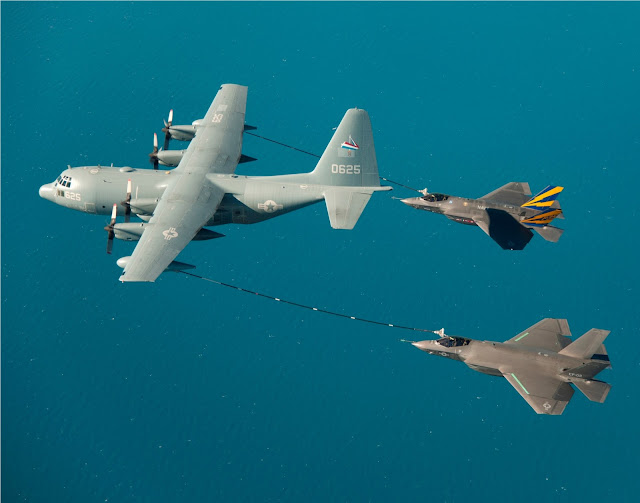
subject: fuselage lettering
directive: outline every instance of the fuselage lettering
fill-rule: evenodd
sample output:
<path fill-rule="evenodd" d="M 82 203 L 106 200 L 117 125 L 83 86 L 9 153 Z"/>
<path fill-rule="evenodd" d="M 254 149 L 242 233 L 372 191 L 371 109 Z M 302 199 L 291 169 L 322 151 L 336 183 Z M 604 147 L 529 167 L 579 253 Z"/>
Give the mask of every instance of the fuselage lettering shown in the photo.
<path fill-rule="evenodd" d="M 349 164 L 345 165 L 341 164 L 332 164 L 332 173 L 337 174 L 361 174 L 361 165 L 353 165 Z"/>
<path fill-rule="evenodd" d="M 67 200 L 68 199 L 76 201 L 81 201 L 81 197 L 80 193 L 77 193 L 68 191 L 64 191 L 64 196 Z"/>

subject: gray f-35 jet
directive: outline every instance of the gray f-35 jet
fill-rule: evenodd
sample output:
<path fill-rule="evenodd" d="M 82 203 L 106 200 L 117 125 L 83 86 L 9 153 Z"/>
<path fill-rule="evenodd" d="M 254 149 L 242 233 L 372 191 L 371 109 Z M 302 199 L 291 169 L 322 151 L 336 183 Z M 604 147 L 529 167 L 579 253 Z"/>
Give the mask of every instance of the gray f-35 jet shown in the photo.
<path fill-rule="evenodd" d="M 154 281 L 164 270 L 180 270 L 194 267 L 174 260 L 183 248 L 192 240 L 206 240 L 224 236 L 205 227 L 231 223 L 248 224 L 264 221 L 324 200 L 332 228 L 352 230 L 373 192 L 392 189 L 380 185 L 371 124 L 367 112 L 359 109 L 348 110 L 314 170 L 310 173 L 252 177 L 234 175 L 236 167 L 242 159 L 243 132 L 251 128 L 244 125 L 248 87 L 231 84 L 221 86 L 206 115 L 188 128 L 182 139 L 193 138 L 185 151 L 181 152 L 178 167 L 169 171 L 93 166 L 70 168 L 61 173 L 55 182 L 43 185 L 39 192 L 41 197 L 62 206 L 87 213 L 111 215 L 111 222 L 105 229 L 108 233 L 107 250 L 110 254 L 114 238 L 138 242 L 132 256 L 118 259 L 118 265 L 124 268 L 120 281 Z M 175 126 L 167 124 L 167 135 L 176 136 Z M 129 222 L 132 213 L 141 218 L 142 222 Z M 119 215 L 125 216 L 123 224 L 115 222 Z M 157 168 L 158 159 L 152 159 Z"/>
<path fill-rule="evenodd" d="M 437 193 L 428 194 L 425 188 L 423 197 L 402 199 L 402 202 L 415 208 L 442 214 L 451 220 L 459 223 L 478 226 L 504 249 L 521 250 L 526 246 L 533 236 L 532 228 L 547 241 L 557 242 L 564 230 L 549 225 L 554 218 L 564 218 L 559 203 L 556 199 L 563 187 L 549 186 L 532 198 L 528 182 L 512 182 L 478 199 L 469 199 Z"/>
<path fill-rule="evenodd" d="M 570 332 L 567 320 L 546 318 L 504 343 L 475 340 L 461 337 L 445 335 L 442 329 L 440 339 L 412 342 L 414 346 L 428 353 L 463 362 L 472 369 L 482 373 L 504 377 L 538 414 L 561 415 L 574 393 L 573 384 L 591 400 L 604 403 L 611 386 L 607 383 L 593 379 L 600 371 L 611 367 L 608 355 L 603 342 L 610 332 L 593 328 L 574 341 L 570 339 Z"/>

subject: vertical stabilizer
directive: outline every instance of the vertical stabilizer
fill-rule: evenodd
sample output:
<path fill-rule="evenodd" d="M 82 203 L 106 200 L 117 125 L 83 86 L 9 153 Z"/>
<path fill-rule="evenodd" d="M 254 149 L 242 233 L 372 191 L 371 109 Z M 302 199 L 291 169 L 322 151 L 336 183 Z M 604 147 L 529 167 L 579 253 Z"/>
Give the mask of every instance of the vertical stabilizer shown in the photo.
<path fill-rule="evenodd" d="M 542 210 L 548 209 L 554 207 L 554 202 L 560 193 L 563 189 L 563 187 L 557 186 L 548 186 L 535 196 L 528 201 L 523 204 L 522 203 L 522 207 L 535 209 Z"/>
<path fill-rule="evenodd" d="M 560 354 L 582 359 L 591 359 L 596 352 L 600 349 L 605 338 L 609 335 L 610 331 L 606 330 L 596 329 L 595 328 L 590 330 L 558 353 Z"/>
<path fill-rule="evenodd" d="M 315 184 L 347 187 L 379 187 L 380 184 L 371 124 L 368 114 L 365 110 L 354 108 L 347 111 L 316 167 L 310 175 Z"/>

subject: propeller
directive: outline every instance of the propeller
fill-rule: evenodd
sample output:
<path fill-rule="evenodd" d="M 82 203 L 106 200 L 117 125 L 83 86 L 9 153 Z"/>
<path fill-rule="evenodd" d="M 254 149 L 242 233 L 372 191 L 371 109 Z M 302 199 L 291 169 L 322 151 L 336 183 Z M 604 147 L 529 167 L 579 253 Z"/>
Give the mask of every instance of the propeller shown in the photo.
<path fill-rule="evenodd" d="M 114 228 L 116 221 L 117 209 L 117 205 L 118 204 L 114 203 L 112 211 L 111 219 L 109 225 L 104 227 L 104 230 L 108 231 L 107 252 L 107 254 L 111 254 L 113 246 L 113 240 L 115 236 Z"/>
<path fill-rule="evenodd" d="M 165 127 L 161 130 L 165 133 L 165 137 L 163 149 L 167 150 L 169 145 L 169 141 L 171 137 L 170 129 L 172 124 L 173 118 L 173 109 L 171 109 L 169 113 L 168 120 L 169 121 L 164 121 Z"/>
<path fill-rule="evenodd" d="M 132 183 L 131 179 L 128 179 L 127 186 L 127 188 L 126 199 L 120 203 L 125 207 L 125 223 L 128 223 L 130 221 L 131 209 L 131 204 L 130 206 L 132 191 Z"/>
<path fill-rule="evenodd" d="M 149 161 L 154 165 L 154 169 L 157 170 L 158 168 L 159 161 L 158 160 L 158 142 L 157 135 L 158 134 L 154 133 L 154 147 L 152 153 L 149 154 Z"/>

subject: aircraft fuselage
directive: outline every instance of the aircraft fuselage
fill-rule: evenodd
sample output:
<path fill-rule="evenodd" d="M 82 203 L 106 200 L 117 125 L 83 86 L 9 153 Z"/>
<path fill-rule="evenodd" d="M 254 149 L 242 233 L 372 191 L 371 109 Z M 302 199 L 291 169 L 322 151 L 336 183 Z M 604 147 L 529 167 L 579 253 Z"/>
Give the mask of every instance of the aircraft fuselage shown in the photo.
<path fill-rule="evenodd" d="M 55 182 L 40 187 L 40 196 L 61 206 L 91 214 L 110 215 L 114 204 L 117 203 L 117 215 L 124 216 L 125 206 L 119 203 L 125 200 L 128 179 L 132 181 L 132 193 L 131 202 L 132 212 L 144 220 L 150 218 L 171 177 L 182 175 L 174 170 L 138 170 L 132 168 L 89 166 L 66 169 Z M 260 222 L 295 210 L 323 200 L 324 186 L 308 184 L 298 175 L 255 177 L 222 174 L 206 175 L 209 182 L 225 191 L 225 195 L 219 207 L 205 226 L 225 225 L 230 223 L 247 224 Z"/>
<path fill-rule="evenodd" d="M 477 225 L 473 218 L 489 209 L 501 210 L 508 213 L 519 221 L 536 215 L 540 211 L 491 200 L 462 198 L 460 197 L 437 194 L 429 194 L 429 196 L 404 199 L 401 201 L 406 204 L 415 208 L 440 214 L 447 216 L 450 220 L 467 225 Z M 439 200 L 426 200 L 431 196 L 432 199 L 437 199 L 439 195 L 447 199 Z"/>
<path fill-rule="evenodd" d="M 439 340 L 427 340 L 413 343 L 417 348 L 430 354 L 464 362 L 468 367 L 479 372 L 491 375 L 502 376 L 503 372 L 499 369 L 507 368 L 535 369 L 541 373 L 556 376 L 570 383 L 572 377 L 581 378 L 591 378 L 609 365 L 608 361 L 596 366 L 591 360 L 586 360 L 564 355 L 553 351 L 527 346 L 459 338 L 454 338 L 453 344 L 464 340 L 466 344 L 446 346 L 451 343 L 451 338 L 444 338 Z M 579 375 L 562 374 L 568 371 L 587 364 L 591 364 Z"/>

